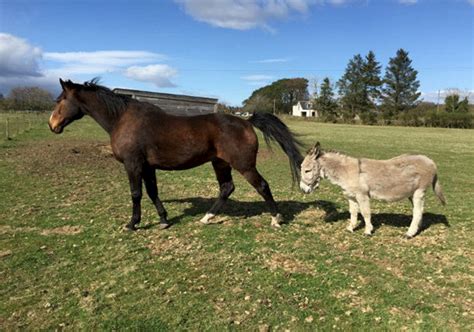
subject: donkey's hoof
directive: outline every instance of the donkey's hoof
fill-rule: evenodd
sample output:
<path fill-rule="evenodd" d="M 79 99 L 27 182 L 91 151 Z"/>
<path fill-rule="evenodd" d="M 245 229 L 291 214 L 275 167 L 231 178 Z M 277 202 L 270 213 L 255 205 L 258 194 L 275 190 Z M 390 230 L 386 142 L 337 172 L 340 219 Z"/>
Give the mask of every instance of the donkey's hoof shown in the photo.
<path fill-rule="evenodd" d="M 354 229 L 350 227 L 346 227 L 346 231 L 350 233 L 354 233 Z"/>
<path fill-rule="evenodd" d="M 364 232 L 364 236 L 369 237 L 370 237 L 374 234 L 371 232 Z"/>
<path fill-rule="evenodd" d="M 277 228 L 281 228 L 281 223 L 283 222 L 283 218 L 281 214 L 279 213 L 274 216 L 272 216 L 271 225 L 273 227 Z"/>
<path fill-rule="evenodd" d="M 159 229 L 162 230 L 169 228 L 171 225 L 170 223 L 165 223 L 161 222 L 160 224 L 159 222 Z"/>
<path fill-rule="evenodd" d="M 409 239 L 408 240 L 413 238 L 415 236 L 413 235 L 405 234 L 404 237 L 405 239 Z"/>

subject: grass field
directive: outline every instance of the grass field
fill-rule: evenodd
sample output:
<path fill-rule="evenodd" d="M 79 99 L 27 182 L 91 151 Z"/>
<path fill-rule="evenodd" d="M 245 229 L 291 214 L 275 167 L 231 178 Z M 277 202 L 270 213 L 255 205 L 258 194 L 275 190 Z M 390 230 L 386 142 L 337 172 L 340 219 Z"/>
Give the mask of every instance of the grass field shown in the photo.
<path fill-rule="evenodd" d="M 324 148 L 339 150 L 355 156 L 387 158 L 406 152 L 424 153 L 436 161 L 448 205 L 443 208 L 430 191 L 427 196 L 423 231 L 411 241 L 403 238 L 412 217 L 409 201 L 390 204 L 373 202 L 375 233 L 371 238 L 364 237 L 362 228 L 351 234 L 344 231 L 349 215 L 347 204 L 338 188 L 323 180 L 318 192 L 305 196 L 292 186 L 287 159 L 276 147 L 271 155 L 262 142 L 258 162 L 259 169 L 268 182 L 287 222 L 279 231 L 270 227 L 270 218 L 261 199 L 239 174 L 234 174 L 236 189 L 216 225 L 202 226 L 198 222 L 217 196 L 218 188 L 210 164 L 187 171 L 158 173 L 158 187 L 173 226 L 161 232 L 156 226 L 158 218 L 151 203 L 144 196 L 142 228 L 134 233 L 121 231 L 130 216 L 131 201 L 124 169 L 106 151 L 108 137 L 89 117 L 68 126 L 62 135 L 51 135 L 45 123 L 0 144 L 0 330 L 33 329 L 76 329 L 237 330 L 401 330 L 474 330 L 474 305 L 473 301 L 474 131 L 468 130 L 336 125 L 285 119 L 308 147 L 318 139 Z"/>

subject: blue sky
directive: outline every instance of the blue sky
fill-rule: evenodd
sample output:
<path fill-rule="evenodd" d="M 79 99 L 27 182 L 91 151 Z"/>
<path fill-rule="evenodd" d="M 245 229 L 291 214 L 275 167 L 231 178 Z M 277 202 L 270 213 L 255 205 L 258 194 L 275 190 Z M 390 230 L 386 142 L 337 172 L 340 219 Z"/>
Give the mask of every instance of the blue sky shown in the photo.
<path fill-rule="evenodd" d="M 12 87 L 20 85 L 34 85 L 43 87 L 56 94 L 59 90 L 58 77 L 82 82 L 99 75 L 103 84 L 111 88 L 119 87 L 214 97 L 230 105 L 239 105 L 256 89 L 281 78 L 304 77 L 312 81 L 320 81 L 327 76 L 335 81 L 342 75 L 349 59 L 358 53 L 365 55 L 371 49 L 384 67 L 400 47 L 407 50 L 417 71 L 424 100 L 436 101 L 437 93 L 456 88 L 474 100 L 474 0 L 247 0 L 108 1 L 104 0 L 0 0 L 0 92 L 6 95 Z"/>

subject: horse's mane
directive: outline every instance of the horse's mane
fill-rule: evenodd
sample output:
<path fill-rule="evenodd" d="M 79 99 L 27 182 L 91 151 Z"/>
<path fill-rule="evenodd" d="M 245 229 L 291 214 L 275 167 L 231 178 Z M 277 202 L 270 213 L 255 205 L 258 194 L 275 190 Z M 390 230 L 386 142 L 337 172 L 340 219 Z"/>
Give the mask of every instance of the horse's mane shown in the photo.
<path fill-rule="evenodd" d="M 96 77 L 83 83 L 82 88 L 87 91 L 91 91 L 96 92 L 98 98 L 106 104 L 106 108 L 112 116 L 116 117 L 122 113 L 130 102 L 135 100 L 128 96 L 120 95 L 115 93 L 110 89 L 100 84 L 100 77 Z"/>

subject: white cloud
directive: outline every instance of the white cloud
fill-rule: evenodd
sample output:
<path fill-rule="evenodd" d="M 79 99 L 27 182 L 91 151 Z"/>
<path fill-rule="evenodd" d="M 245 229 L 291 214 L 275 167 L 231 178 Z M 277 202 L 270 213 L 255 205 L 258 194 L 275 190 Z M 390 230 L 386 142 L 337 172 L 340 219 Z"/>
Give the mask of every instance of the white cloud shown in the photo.
<path fill-rule="evenodd" d="M 267 81 L 272 79 L 273 77 L 269 75 L 262 75 L 256 74 L 258 75 L 251 75 L 240 77 L 244 80 L 249 81 Z"/>
<path fill-rule="evenodd" d="M 443 104 L 445 99 L 448 95 L 454 94 L 458 94 L 463 100 L 464 96 L 468 98 L 470 104 L 474 104 L 474 90 L 465 90 L 454 88 L 450 88 L 452 89 L 447 89 L 434 92 L 423 92 L 421 93 L 421 97 L 424 101 Z"/>
<path fill-rule="evenodd" d="M 0 77 L 37 77 L 42 75 L 39 68 L 39 63 L 42 56 L 42 52 L 40 48 L 28 44 L 25 40 L 9 34 L 4 33 L 0 33 Z"/>
<path fill-rule="evenodd" d="M 139 81 L 152 83 L 159 87 L 175 87 L 175 84 L 171 83 L 171 79 L 177 75 L 177 71 L 173 68 L 165 64 L 153 64 L 155 65 L 141 66 L 133 66 L 126 69 L 125 73 L 124 73 L 126 77 Z"/>
<path fill-rule="evenodd" d="M 268 84 L 274 79 L 274 77 L 269 75 L 256 74 L 254 75 L 249 75 L 241 77 L 242 80 L 246 81 L 249 85 L 256 86 L 260 86 Z"/>
<path fill-rule="evenodd" d="M 167 59 L 162 54 L 145 51 L 104 50 L 88 52 L 44 52 L 38 47 L 33 46 L 25 40 L 9 34 L 0 33 L 0 92 L 7 94 L 11 88 L 18 86 L 39 86 L 57 94 L 59 88 L 58 77 L 76 80 L 86 77 L 100 76 L 109 73 L 122 74 L 129 78 L 140 81 L 151 82 L 160 87 L 171 87 L 176 86 L 169 80 L 176 75 L 176 70 L 166 64 L 155 64 Z"/>
<path fill-rule="evenodd" d="M 310 5 L 321 1 L 313 0 L 213 0 L 175 0 L 175 2 L 182 4 L 186 13 L 199 21 L 205 22 L 217 27 L 241 30 L 246 30 L 258 27 L 263 27 L 268 28 L 268 21 L 274 19 L 283 19 L 289 16 L 290 12 L 307 13 Z"/>
<path fill-rule="evenodd" d="M 474 0 L 468 0 L 468 3 L 474 6 Z"/>
<path fill-rule="evenodd" d="M 113 50 L 109 51 L 77 52 L 48 52 L 44 53 L 44 59 L 47 60 L 63 63 L 73 67 L 83 67 L 87 68 L 90 67 L 103 66 L 106 68 L 113 68 L 129 66 L 135 64 L 149 63 L 164 60 L 165 56 L 161 54 L 144 51 L 128 51 Z"/>
<path fill-rule="evenodd" d="M 272 58 L 270 59 L 266 59 L 254 61 L 256 63 L 282 63 L 290 61 L 288 60 L 290 59 L 282 58 Z"/>

